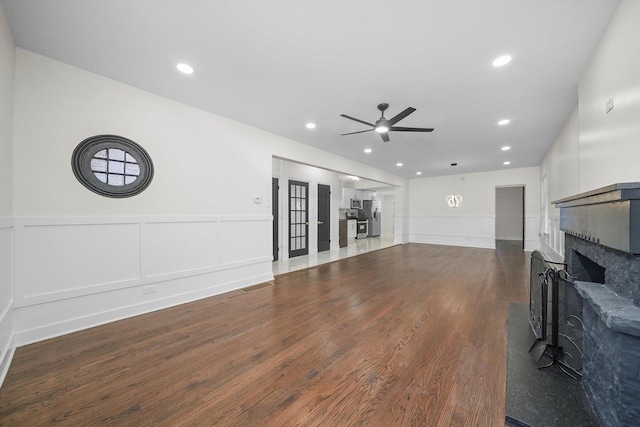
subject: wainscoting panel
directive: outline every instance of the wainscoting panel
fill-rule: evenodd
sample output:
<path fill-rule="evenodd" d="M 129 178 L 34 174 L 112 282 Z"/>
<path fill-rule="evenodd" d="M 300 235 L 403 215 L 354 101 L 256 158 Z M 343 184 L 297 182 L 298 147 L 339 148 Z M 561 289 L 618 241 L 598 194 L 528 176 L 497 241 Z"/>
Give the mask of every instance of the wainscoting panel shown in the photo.
<path fill-rule="evenodd" d="M 548 234 L 541 234 L 541 250 L 547 259 L 556 262 L 563 262 L 564 256 L 564 232 L 560 230 L 560 220 L 559 215 L 549 216 Z"/>
<path fill-rule="evenodd" d="M 198 269 L 215 267 L 217 264 L 218 235 L 218 221 L 213 220 L 207 221 L 165 222 L 147 222 L 143 229 L 144 236 L 143 241 L 143 264 L 146 277 L 152 277 L 166 274 L 193 271 Z"/>
<path fill-rule="evenodd" d="M 411 242 L 410 225 L 410 217 L 408 216 L 394 215 L 394 244 L 402 244 L 406 243 Z"/>
<path fill-rule="evenodd" d="M 16 235 L 16 301 L 19 306 L 56 299 L 73 297 L 99 291 L 104 291 L 130 284 L 135 284 L 140 278 L 140 223 L 107 223 L 89 224 L 17 224 Z"/>
<path fill-rule="evenodd" d="M 495 216 L 491 215 L 480 216 L 462 215 L 426 215 L 422 216 L 411 216 L 410 221 L 410 242 L 495 249 Z M 538 233 L 539 225 L 539 216 L 535 215 L 525 216 L 525 250 L 530 251 L 540 248 L 540 238 Z"/>
<path fill-rule="evenodd" d="M 249 261 L 264 261 L 265 256 L 270 260 L 272 259 L 271 236 L 272 231 L 271 226 L 271 222 L 265 223 L 250 220 L 249 218 L 241 218 L 233 220 L 225 220 L 221 221 L 220 235 L 220 244 L 224 249 L 221 253 L 220 265 L 225 266 L 237 264 L 241 265 Z"/>
<path fill-rule="evenodd" d="M 540 215 L 525 215 L 525 251 L 531 252 L 540 249 Z"/>
<path fill-rule="evenodd" d="M 0 386 L 1 386 L 10 365 L 14 350 L 13 333 L 13 265 L 14 229 L 12 220 L 5 218 L 0 218 Z"/>
<path fill-rule="evenodd" d="M 271 216 L 241 217 L 182 217 L 89 218 L 17 218 L 15 229 L 15 308 L 13 313 L 14 337 L 16 345 L 23 345 L 105 323 L 226 292 L 273 279 L 271 260 Z"/>
<path fill-rule="evenodd" d="M 495 248 L 495 216 L 430 215 L 426 216 L 411 216 L 410 221 L 410 242 L 421 243 L 486 248 Z"/>

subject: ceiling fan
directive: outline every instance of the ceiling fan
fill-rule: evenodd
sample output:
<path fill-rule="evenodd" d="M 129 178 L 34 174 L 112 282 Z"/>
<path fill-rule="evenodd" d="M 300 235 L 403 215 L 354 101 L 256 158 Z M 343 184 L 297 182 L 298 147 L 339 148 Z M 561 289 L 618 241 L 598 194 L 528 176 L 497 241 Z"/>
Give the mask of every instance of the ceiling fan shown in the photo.
<path fill-rule="evenodd" d="M 384 142 L 390 142 L 388 132 L 392 131 L 415 132 L 431 132 L 435 129 L 431 128 L 397 127 L 393 126 L 398 122 L 414 112 L 416 108 L 409 107 L 389 120 L 384 117 L 385 110 L 390 106 L 386 103 L 380 103 L 377 107 L 382 113 L 381 118 L 377 120 L 374 125 L 359 119 L 343 114 L 341 116 L 372 127 L 371 129 L 349 133 L 341 134 L 343 136 L 373 131 L 374 130 L 380 134 Z"/>

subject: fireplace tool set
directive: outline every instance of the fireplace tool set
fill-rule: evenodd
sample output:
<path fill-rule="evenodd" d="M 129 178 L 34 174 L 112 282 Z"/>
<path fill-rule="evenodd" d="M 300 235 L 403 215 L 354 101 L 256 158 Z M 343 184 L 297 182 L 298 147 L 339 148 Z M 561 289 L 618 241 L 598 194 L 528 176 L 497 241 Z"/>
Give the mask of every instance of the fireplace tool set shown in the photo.
<path fill-rule="evenodd" d="M 582 321 L 577 315 L 565 309 L 562 325 L 560 319 L 560 305 L 569 305 L 570 294 L 565 291 L 574 288 L 570 279 L 575 279 L 566 272 L 566 264 L 552 262 L 545 259 L 539 251 L 534 251 L 531 257 L 530 298 L 530 323 L 536 338 L 529 351 L 541 370 L 556 365 L 566 374 L 576 380 L 582 376 L 581 369 L 581 359 L 582 351 L 580 343 L 581 339 Z M 580 357 L 574 359 L 572 354 L 561 345 L 561 338 L 564 344 L 569 344 L 576 350 Z M 564 285 L 564 299 L 560 296 L 561 284 Z M 549 362 L 543 362 L 544 355 Z M 551 315 L 549 319 L 549 305 L 551 309 Z M 551 333 L 547 332 L 551 325 Z M 572 336 L 579 332 L 579 336 Z M 573 362 L 573 366 L 569 362 Z"/>

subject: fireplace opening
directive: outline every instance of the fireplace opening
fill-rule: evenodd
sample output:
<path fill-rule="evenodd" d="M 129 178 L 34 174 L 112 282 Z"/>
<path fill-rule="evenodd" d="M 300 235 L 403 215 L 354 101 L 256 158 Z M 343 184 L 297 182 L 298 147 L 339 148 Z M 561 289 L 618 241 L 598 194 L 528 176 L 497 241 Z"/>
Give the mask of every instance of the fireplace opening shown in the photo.
<path fill-rule="evenodd" d="M 605 282 L 605 273 L 606 269 L 595 262 L 586 256 L 572 249 L 568 267 L 568 271 L 574 280 L 604 284 Z"/>

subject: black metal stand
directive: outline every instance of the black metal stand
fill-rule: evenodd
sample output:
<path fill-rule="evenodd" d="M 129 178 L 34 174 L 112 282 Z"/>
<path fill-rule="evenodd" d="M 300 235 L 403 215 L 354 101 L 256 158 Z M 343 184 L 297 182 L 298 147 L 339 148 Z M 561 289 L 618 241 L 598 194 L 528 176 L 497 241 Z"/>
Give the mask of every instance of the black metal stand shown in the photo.
<path fill-rule="evenodd" d="M 567 279 L 571 277 L 564 269 L 560 270 L 555 265 L 566 267 L 564 263 L 557 263 L 545 260 L 540 253 L 531 254 L 544 262 L 546 267 L 544 271 L 536 276 L 540 280 L 541 288 L 541 316 L 540 333 L 530 348 L 529 353 L 539 365 L 538 368 L 543 369 L 556 365 L 567 375 L 577 381 L 582 376 L 581 372 L 573 368 L 564 361 L 564 352 L 560 342 L 559 317 L 560 295 L 559 297 L 560 274 L 564 274 Z M 548 308 L 549 286 L 551 286 L 551 345 L 546 341 L 549 337 L 548 332 L 548 318 L 549 312 Z M 539 364 L 544 355 L 551 361 L 542 365 Z M 533 271 L 531 280 L 533 280 Z"/>
<path fill-rule="evenodd" d="M 551 345 L 547 345 L 544 354 L 552 360 L 548 364 L 538 366 L 539 370 L 556 365 L 567 375 L 575 380 L 577 380 L 582 377 L 582 373 L 573 368 L 564 361 L 564 354 L 563 349 L 559 342 L 560 333 L 559 328 L 559 289 L 560 283 L 559 276 L 562 272 L 568 276 L 565 270 L 558 270 L 554 268 L 546 270 L 545 275 L 551 278 L 551 286 L 552 290 L 551 299 Z M 543 315 L 546 319 L 547 310 L 546 307 L 543 307 Z M 543 285 L 543 290 L 547 287 L 549 282 L 546 279 Z M 546 322 L 545 320 L 543 330 L 546 338 Z M 545 298 L 548 293 L 543 291 Z"/>

